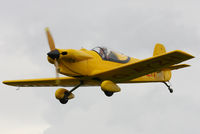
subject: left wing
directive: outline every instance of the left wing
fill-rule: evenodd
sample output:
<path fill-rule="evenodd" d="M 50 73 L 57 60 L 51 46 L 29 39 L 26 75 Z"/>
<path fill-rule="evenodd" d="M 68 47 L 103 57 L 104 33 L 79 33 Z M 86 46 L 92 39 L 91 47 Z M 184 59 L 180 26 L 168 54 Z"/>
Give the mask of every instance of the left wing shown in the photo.
<path fill-rule="evenodd" d="M 13 80 L 3 81 L 4 84 L 12 86 L 23 87 L 43 87 L 60 86 L 65 86 L 67 87 L 76 86 L 81 83 L 79 82 L 82 81 L 83 83 L 82 87 L 83 86 L 96 86 L 101 84 L 97 81 L 93 80 L 82 80 L 77 78 L 71 77 L 60 77 L 59 80 L 60 80 L 58 85 L 56 81 L 58 79 L 54 78 L 50 78 L 34 79 L 18 80 Z"/>
<path fill-rule="evenodd" d="M 187 60 L 188 60 L 195 57 L 193 56 L 180 50 L 177 50 L 155 56 L 142 60 L 139 61 L 134 63 L 126 64 L 123 65 L 103 72 L 98 72 L 91 75 L 91 77 L 93 77 L 97 79 L 105 80 L 110 80 L 117 83 L 125 82 L 125 81 L 137 78 L 154 72 L 158 72 L 162 70 L 163 69 L 169 68 L 172 69 L 177 69 L 179 68 L 189 66 L 187 65 L 180 65 L 172 66 L 174 65 Z"/>

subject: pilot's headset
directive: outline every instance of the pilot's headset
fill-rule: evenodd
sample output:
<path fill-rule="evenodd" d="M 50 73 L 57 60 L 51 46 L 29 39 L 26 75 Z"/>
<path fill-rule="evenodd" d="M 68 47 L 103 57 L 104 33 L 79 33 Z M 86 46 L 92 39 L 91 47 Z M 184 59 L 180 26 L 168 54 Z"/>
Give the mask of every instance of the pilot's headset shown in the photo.
<path fill-rule="evenodd" d="M 102 47 L 103 50 L 105 55 L 107 55 L 108 51 L 106 47 Z"/>

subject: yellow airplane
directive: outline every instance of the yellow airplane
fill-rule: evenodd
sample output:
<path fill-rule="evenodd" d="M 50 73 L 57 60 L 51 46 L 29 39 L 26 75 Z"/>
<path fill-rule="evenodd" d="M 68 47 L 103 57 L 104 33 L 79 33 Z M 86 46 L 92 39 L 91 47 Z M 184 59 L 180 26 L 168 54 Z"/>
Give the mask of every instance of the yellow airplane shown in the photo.
<path fill-rule="evenodd" d="M 157 82 L 161 82 L 165 84 L 168 88 L 171 94 L 173 91 L 168 83 L 171 78 L 171 70 L 174 70 L 190 66 L 186 64 L 178 64 L 185 61 L 195 57 L 187 53 L 180 50 L 170 51 L 172 52 L 166 52 L 165 47 L 161 44 L 156 44 L 153 53 L 153 57 L 148 58 L 141 60 L 134 58 L 129 57 L 120 53 L 113 51 L 105 47 L 97 47 L 91 50 L 88 50 L 83 48 L 79 50 L 73 49 L 58 49 L 56 48 L 52 37 L 47 27 L 46 32 L 49 44 L 50 50 L 51 50 L 47 55 L 48 60 L 50 63 L 55 65 L 56 71 L 56 78 L 29 79 L 23 80 L 13 80 L 3 81 L 3 83 L 8 85 L 20 87 L 49 87 L 53 86 L 70 87 L 75 87 L 69 90 L 62 88 L 56 89 L 55 96 L 62 104 L 66 104 L 70 99 L 74 98 L 74 94 L 72 92 L 81 86 L 100 86 L 102 91 L 104 92 L 106 96 L 112 96 L 113 93 L 120 92 L 120 87 L 116 84 L 127 83 L 138 83 Z M 66 77 L 59 77 L 58 75 L 59 73 L 68 76 Z"/>

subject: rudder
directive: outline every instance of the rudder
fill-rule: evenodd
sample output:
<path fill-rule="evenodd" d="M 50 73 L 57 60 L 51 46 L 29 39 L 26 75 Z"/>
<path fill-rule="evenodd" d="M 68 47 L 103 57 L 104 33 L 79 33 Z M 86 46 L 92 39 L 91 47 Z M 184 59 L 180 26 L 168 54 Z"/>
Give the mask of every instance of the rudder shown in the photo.
<path fill-rule="evenodd" d="M 160 72 L 157 72 L 157 75 L 158 79 L 163 79 L 165 81 L 169 81 L 171 78 L 171 70 L 169 69 L 165 69 Z M 154 48 L 153 56 L 161 55 L 162 54 L 166 53 L 166 50 L 163 44 L 157 43 Z"/>
<path fill-rule="evenodd" d="M 165 49 L 164 45 L 158 43 L 158 44 L 155 45 L 153 55 L 154 56 L 160 55 L 166 53 L 166 49 Z"/>

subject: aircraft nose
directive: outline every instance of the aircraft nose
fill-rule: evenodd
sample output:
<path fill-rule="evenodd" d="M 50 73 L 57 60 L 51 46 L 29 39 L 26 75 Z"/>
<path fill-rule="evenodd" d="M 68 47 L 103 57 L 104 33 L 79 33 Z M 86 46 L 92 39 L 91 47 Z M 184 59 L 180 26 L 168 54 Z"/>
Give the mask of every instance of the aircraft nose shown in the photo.
<path fill-rule="evenodd" d="M 51 58 L 54 59 L 58 59 L 60 55 L 59 51 L 56 49 L 54 50 L 53 50 L 46 54 Z"/>

